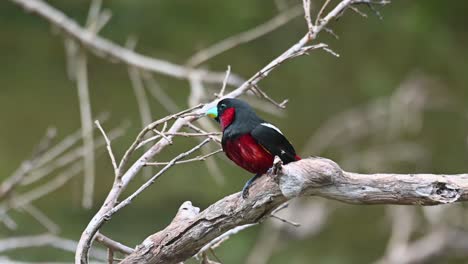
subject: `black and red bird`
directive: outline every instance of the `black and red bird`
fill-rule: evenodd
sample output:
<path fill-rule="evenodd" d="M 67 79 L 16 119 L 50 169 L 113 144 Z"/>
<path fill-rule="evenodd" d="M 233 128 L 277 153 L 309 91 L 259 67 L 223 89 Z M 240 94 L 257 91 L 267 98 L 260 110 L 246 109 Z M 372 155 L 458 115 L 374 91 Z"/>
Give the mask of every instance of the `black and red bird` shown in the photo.
<path fill-rule="evenodd" d="M 242 194 L 246 199 L 250 185 L 260 176 L 266 173 L 273 165 L 274 157 L 278 156 L 284 164 L 302 159 L 296 153 L 295 149 L 278 128 L 260 118 L 254 111 L 250 105 L 243 101 L 238 99 L 223 99 L 214 107 L 207 111 L 206 115 L 210 116 L 220 123 L 223 131 L 222 142 L 223 150 L 229 159 L 239 166 L 248 171 L 255 174 L 244 186 Z"/>

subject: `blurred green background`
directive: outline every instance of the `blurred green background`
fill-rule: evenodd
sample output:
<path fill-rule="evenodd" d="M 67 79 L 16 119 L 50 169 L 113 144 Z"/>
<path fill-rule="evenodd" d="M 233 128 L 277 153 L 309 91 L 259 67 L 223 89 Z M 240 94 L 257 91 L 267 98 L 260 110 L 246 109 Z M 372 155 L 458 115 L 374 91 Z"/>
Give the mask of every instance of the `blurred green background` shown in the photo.
<path fill-rule="evenodd" d="M 414 0 L 410 1 L 395 1 L 383 8 L 377 7 L 384 19 L 380 20 L 364 6 L 360 8 L 370 15 L 366 19 L 350 11 L 329 26 L 340 36 L 338 40 L 326 33 L 321 33 L 319 41 L 326 43 L 341 56 L 337 58 L 323 51 L 312 51 L 310 55 L 298 58 L 283 65 L 261 82 L 261 86 L 275 99 L 290 98 L 283 118 L 262 113 L 263 117 L 277 124 L 304 156 L 318 154 L 302 147 L 327 120 L 344 111 L 393 94 L 400 84 L 416 72 L 438 81 L 438 94 L 449 102 L 443 107 L 426 111 L 422 128 L 418 133 L 404 136 L 423 146 L 429 157 L 423 163 L 397 162 L 384 169 L 393 172 L 407 172 L 459 173 L 467 171 L 467 135 L 468 65 L 467 1 Z M 0 1 L 0 180 L 8 177 L 31 152 L 48 127 L 53 126 L 58 129 L 58 138 L 62 138 L 81 127 L 76 86 L 67 77 L 63 37 L 52 29 L 42 18 L 26 13 L 19 7 L 7 1 Z M 112 10 L 113 16 L 101 35 L 123 45 L 130 35 L 138 38 L 137 52 L 183 65 L 194 52 L 234 34 L 247 30 L 273 17 L 278 11 L 273 1 L 186 1 L 182 0 L 162 1 L 114 1 L 104 1 L 104 7 Z M 203 209 L 228 194 L 239 191 L 250 175 L 220 158 L 216 158 L 224 173 L 224 185 L 217 185 L 202 162 L 179 166 L 170 170 L 128 207 L 119 212 L 103 229 L 103 233 L 128 245 L 136 245 L 148 235 L 165 227 L 173 217 L 182 202 L 188 200 Z M 331 202 L 330 206 L 339 207 L 329 217 L 325 226 L 319 234 L 303 240 L 292 240 L 288 245 L 276 250 L 269 263 L 369 263 L 379 258 L 384 252 L 389 232 L 383 206 L 361 206 L 345 205 Z M 132 124 L 125 136 L 113 142 L 113 147 L 119 158 L 140 130 L 140 117 L 126 67 L 89 55 L 89 79 L 93 115 L 108 111 L 112 117 L 103 127 L 110 128 L 128 119 Z M 107 155 L 98 155 L 95 205 L 90 211 L 81 208 L 82 176 L 76 177 L 64 187 L 34 203 L 61 226 L 60 236 L 76 240 L 105 197 L 112 182 L 112 169 Z M 304 19 L 300 16 L 283 27 L 250 43 L 239 46 L 207 62 L 203 67 L 222 72 L 231 64 L 232 71 L 247 78 L 302 37 L 306 30 Z M 260 227 L 254 227 L 233 237 L 217 250 L 217 256 L 226 263 L 243 263 L 255 243 Z M 8 255 L 24 261 L 69 261 L 73 254 L 51 249 L 15 250 Z M 12 216 L 19 226 L 15 231 L 0 226 L 0 237 L 43 233 L 44 229 L 23 212 L 12 212 Z M 189 91 L 188 81 L 179 81 L 155 74 L 155 78 L 180 106 L 186 108 Z M 54 1 L 47 1 L 81 24 L 85 21 L 90 1 Z M 163 161 L 192 145 L 195 141 L 181 140 L 165 151 L 158 161 Z M 153 120 L 165 116 L 168 112 L 150 97 Z M 386 140 L 385 136 L 373 135 L 372 139 L 360 142 L 354 147 L 361 149 Z M 344 159 L 342 150 L 335 148 L 319 154 L 338 161 Z M 344 165 L 344 169 L 358 169 L 362 172 L 373 172 L 369 169 Z M 312 10 L 315 14 L 322 1 L 314 1 Z M 143 178 L 138 178 L 133 186 L 143 183 Z"/>

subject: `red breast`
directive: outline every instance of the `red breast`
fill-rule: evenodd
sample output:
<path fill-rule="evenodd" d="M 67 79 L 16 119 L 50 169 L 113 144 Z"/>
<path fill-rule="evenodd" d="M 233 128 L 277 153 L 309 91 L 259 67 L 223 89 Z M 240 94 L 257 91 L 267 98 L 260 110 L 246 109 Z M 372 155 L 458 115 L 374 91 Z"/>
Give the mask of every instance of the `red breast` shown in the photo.
<path fill-rule="evenodd" d="M 249 133 L 238 138 L 226 141 L 224 148 L 226 155 L 239 166 L 252 173 L 258 173 L 262 174 L 268 171 L 269 168 L 272 167 L 274 157 L 255 141 Z"/>

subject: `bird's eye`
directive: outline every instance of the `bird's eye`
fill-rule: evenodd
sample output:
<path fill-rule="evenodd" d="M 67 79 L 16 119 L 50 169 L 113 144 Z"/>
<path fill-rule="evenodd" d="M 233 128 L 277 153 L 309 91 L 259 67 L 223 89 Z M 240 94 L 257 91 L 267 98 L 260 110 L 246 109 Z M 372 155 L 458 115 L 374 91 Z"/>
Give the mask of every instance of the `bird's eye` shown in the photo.
<path fill-rule="evenodd" d="M 220 109 L 222 110 L 226 108 L 226 103 L 225 105 L 224 103 L 220 105 Z"/>

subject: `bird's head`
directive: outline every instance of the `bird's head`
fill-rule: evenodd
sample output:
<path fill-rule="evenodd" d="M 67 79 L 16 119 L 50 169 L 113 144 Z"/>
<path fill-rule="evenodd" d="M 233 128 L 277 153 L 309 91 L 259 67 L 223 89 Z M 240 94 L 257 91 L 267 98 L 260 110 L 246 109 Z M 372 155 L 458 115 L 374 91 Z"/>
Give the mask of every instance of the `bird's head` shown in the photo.
<path fill-rule="evenodd" d="M 206 112 L 206 115 L 214 119 L 222 125 L 223 131 L 227 127 L 231 125 L 236 119 L 237 115 L 238 119 L 246 121 L 252 118 L 258 118 L 252 108 L 245 102 L 241 100 L 237 99 L 230 98 L 226 98 L 218 102 L 217 106 L 210 109 Z"/>

